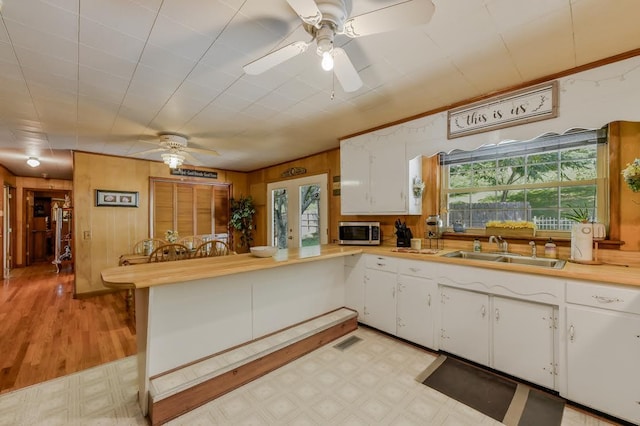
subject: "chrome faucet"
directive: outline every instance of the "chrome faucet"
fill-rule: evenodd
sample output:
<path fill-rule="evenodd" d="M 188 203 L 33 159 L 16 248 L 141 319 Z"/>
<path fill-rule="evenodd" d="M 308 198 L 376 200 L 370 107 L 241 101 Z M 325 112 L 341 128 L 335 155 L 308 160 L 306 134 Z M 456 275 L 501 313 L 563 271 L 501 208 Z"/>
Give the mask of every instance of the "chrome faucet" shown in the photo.
<path fill-rule="evenodd" d="M 500 249 L 499 244 L 496 237 L 497 236 L 491 235 L 488 240 L 489 244 L 494 243 L 498 244 L 498 249 Z"/>
<path fill-rule="evenodd" d="M 532 258 L 536 258 L 537 256 L 537 250 L 536 246 L 535 241 L 530 241 L 529 244 L 531 247 L 531 256 Z"/>
<path fill-rule="evenodd" d="M 491 235 L 489 238 L 489 243 L 495 242 L 497 246 L 498 251 L 500 252 L 507 253 L 508 251 L 508 242 L 501 237 L 502 236 L 497 236 Z"/>

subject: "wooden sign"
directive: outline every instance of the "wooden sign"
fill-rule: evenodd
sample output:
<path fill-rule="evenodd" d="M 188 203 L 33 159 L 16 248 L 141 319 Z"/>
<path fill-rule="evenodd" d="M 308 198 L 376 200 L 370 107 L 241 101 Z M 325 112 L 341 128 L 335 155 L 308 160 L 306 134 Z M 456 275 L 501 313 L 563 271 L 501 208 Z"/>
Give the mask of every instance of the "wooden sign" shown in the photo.
<path fill-rule="evenodd" d="M 515 92 L 481 101 L 448 111 L 448 135 L 449 139 L 488 131 L 558 117 L 558 85 L 555 81 L 531 87 Z"/>
<path fill-rule="evenodd" d="M 306 168 L 302 167 L 292 167 L 288 169 L 281 173 L 281 177 L 285 178 L 299 175 L 306 174 L 307 172 Z"/>
<path fill-rule="evenodd" d="M 180 168 L 178 169 L 171 169 L 170 174 L 175 175 L 193 177 L 207 178 L 216 179 L 218 178 L 218 173 L 216 172 L 205 171 L 193 169 L 188 169 Z"/>

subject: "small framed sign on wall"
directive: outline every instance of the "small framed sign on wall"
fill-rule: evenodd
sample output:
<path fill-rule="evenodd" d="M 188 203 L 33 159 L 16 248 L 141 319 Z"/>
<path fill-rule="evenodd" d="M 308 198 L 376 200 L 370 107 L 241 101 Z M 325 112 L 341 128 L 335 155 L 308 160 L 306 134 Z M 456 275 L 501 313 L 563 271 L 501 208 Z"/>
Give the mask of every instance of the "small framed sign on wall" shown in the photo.
<path fill-rule="evenodd" d="M 119 191 L 107 190 L 96 190 L 96 206 L 126 207 L 138 207 L 139 196 L 138 192 Z"/>
<path fill-rule="evenodd" d="M 448 125 L 447 130 L 449 139 L 523 124 L 558 117 L 558 85 L 557 80 L 473 103 L 448 111 Z"/>

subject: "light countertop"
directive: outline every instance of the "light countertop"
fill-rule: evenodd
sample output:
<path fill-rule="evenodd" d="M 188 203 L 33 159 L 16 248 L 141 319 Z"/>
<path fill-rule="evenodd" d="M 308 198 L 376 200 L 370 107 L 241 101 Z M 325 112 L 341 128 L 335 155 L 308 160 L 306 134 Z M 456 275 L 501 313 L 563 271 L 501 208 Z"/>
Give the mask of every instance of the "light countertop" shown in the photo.
<path fill-rule="evenodd" d="M 280 250 L 273 257 L 259 258 L 249 254 L 243 254 L 193 259 L 156 263 L 146 263 L 127 266 L 112 267 L 101 272 L 103 283 L 109 288 L 143 288 L 174 283 L 221 276 L 297 264 L 362 253 L 362 247 L 330 245 Z"/>
<path fill-rule="evenodd" d="M 243 254 L 158 263 L 152 263 L 114 267 L 102 271 L 102 280 L 107 287 L 116 288 L 143 288 L 205 278 L 210 278 L 245 272 L 260 270 L 363 253 L 409 259 L 472 266 L 521 273 L 533 274 L 588 281 L 636 286 L 640 287 L 640 267 L 634 266 L 625 267 L 605 264 L 599 265 L 586 265 L 567 262 L 563 269 L 554 269 L 532 266 L 443 257 L 443 255 L 456 249 L 445 249 L 433 254 L 406 253 L 394 251 L 394 247 L 386 246 L 369 247 L 353 246 L 325 245 L 318 247 L 279 250 L 275 256 L 267 258 L 257 258 L 250 254 Z"/>

